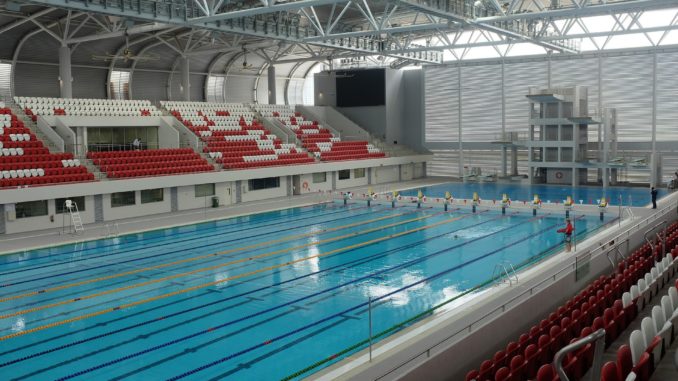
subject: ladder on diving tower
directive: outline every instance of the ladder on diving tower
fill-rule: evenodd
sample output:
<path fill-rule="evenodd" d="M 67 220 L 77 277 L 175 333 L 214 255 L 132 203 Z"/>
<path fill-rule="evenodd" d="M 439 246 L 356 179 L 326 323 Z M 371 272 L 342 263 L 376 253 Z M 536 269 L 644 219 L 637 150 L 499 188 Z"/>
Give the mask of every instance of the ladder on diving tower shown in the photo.
<path fill-rule="evenodd" d="M 77 204 L 77 203 L 69 199 L 67 199 L 64 204 L 65 210 L 69 213 L 70 217 L 70 222 L 69 226 L 73 229 L 68 231 L 77 234 L 84 231 L 84 227 L 83 226 L 82 221 Z M 62 224 L 62 231 L 65 226 L 65 224 Z"/>

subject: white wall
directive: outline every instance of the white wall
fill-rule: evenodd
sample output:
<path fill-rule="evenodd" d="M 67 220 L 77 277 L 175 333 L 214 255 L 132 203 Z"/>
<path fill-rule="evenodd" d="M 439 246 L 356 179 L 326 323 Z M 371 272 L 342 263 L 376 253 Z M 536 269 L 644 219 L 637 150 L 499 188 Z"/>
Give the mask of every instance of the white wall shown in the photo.
<path fill-rule="evenodd" d="M 195 197 L 195 186 L 193 185 L 177 187 L 178 205 L 179 210 L 186 210 L 204 208 L 204 206 L 211 207 L 211 200 L 212 196 L 202 197 Z M 215 183 L 215 196 L 219 197 L 219 201 L 220 205 L 232 205 L 235 201 L 235 192 L 234 183 L 230 182 Z"/>
<path fill-rule="evenodd" d="M 365 176 L 361 178 L 355 178 L 355 170 L 350 170 L 350 178 L 343 180 L 339 180 L 338 172 L 337 171 L 336 189 L 343 189 L 368 185 L 368 176 L 367 169 L 365 169 Z"/>
<path fill-rule="evenodd" d="M 320 191 L 325 191 L 332 190 L 332 172 L 326 172 L 326 181 L 322 183 L 313 183 L 313 174 L 306 174 L 300 175 L 300 179 L 301 191 L 302 194 L 307 193 L 314 193 Z M 308 188 L 304 188 L 303 183 L 308 183 Z"/>
<path fill-rule="evenodd" d="M 166 213 L 170 212 L 171 210 L 170 190 L 168 188 L 164 188 L 163 201 L 143 204 L 141 202 L 140 191 L 135 191 L 135 205 L 115 207 L 111 207 L 111 194 L 103 194 L 103 204 L 104 220 L 108 221 L 118 219 L 138 217 L 155 214 Z"/>
<path fill-rule="evenodd" d="M 424 163 L 414 163 L 413 166 L 413 178 L 417 179 L 425 177 Z"/>
<path fill-rule="evenodd" d="M 70 218 L 67 213 L 64 221 L 62 214 L 56 214 L 56 207 L 55 200 L 48 200 L 48 215 L 44 216 L 30 217 L 17 219 L 13 221 L 6 221 L 6 234 L 19 233 L 33 231 L 38 227 L 40 229 L 59 228 L 63 226 L 64 222 L 67 226 L 70 222 Z M 94 199 L 92 195 L 85 197 L 85 210 L 79 213 L 84 224 L 94 223 Z M 0 216 L 0 218 L 6 218 L 6 216 Z"/>
<path fill-rule="evenodd" d="M 379 167 L 373 168 L 372 175 L 372 182 L 376 184 L 380 184 L 393 182 L 397 182 L 399 179 L 399 166 L 385 166 L 383 167 Z"/>
<path fill-rule="evenodd" d="M 401 181 L 405 181 L 412 180 L 414 177 L 414 169 L 413 164 L 405 164 L 401 165 Z"/>
<path fill-rule="evenodd" d="M 287 176 L 280 176 L 280 186 L 276 188 L 265 189 L 253 191 L 249 190 L 249 186 L 248 181 L 242 181 L 241 184 L 242 197 L 241 202 L 257 201 L 272 198 L 283 197 L 287 196 Z"/>

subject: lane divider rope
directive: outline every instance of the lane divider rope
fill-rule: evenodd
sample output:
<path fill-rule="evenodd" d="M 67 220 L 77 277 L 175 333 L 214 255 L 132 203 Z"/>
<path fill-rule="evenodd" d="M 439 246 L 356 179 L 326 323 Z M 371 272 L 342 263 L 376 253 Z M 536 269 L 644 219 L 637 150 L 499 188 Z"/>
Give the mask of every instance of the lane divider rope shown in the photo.
<path fill-rule="evenodd" d="M 89 318 L 167 298 L 249 276 L 266 271 L 268 271 L 306 261 L 348 251 L 404 235 L 431 228 L 447 223 L 451 223 L 455 220 L 452 219 L 401 232 L 332 250 L 327 252 L 290 261 L 281 264 L 270 266 L 206 283 L 132 302 L 86 314 L 26 330 L 6 335 L 0 337 L 0 341 L 47 329 L 77 321 L 84 320 Z M 93 294 L 83 297 L 72 299 L 37 307 L 0 316 L 0 318 L 6 318 L 67 304 L 82 300 L 90 299 L 94 297 L 109 294 L 114 290 L 108 290 L 100 293 Z M 428 218 L 445 213 L 441 212 L 435 214 L 413 219 L 410 222 L 421 219 Z M 238 263 L 250 260 L 256 259 L 256 257 L 245 258 L 233 262 Z M 146 285 L 161 280 L 155 280 L 137 284 L 134 286 Z M 126 286 L 115 290 L 120 291 L 132 288 L 132 286 Z M 162 278 L 162 280 L 173 279 L 174 276 Z M 379 230 L 390 226 L 386 225 Z M 406 221 L 399 224 L 407 223 Z M 184 273 L 189 274 L 194 272 Z"/>
<path fill-rule="evenodd" d="M 176 261 L 132 270 L 120 273 L 81 281 L 53 287 L 36 290 L 26 293 L 0 298 L 0 303 L 66 289 L 70 288 L 104 281 L 121 277 L 164 268 L 195 261 L 252 249 L 259 247 L 321 234 L 332 232 L 366 224 L 410 214 L 415 212 L 399 213 L 365 221 L 358 222 L 333 228 L 322 229 L 314 232 L 293 235 L 270 241 L 267 241 L 241 247 L 218 252 L 183 259 Z"/>

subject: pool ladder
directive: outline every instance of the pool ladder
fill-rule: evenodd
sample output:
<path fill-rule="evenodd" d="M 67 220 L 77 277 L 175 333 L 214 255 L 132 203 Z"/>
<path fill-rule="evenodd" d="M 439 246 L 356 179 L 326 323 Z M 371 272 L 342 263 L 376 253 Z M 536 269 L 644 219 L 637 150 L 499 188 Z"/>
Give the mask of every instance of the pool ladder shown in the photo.
<path fill-rule="evenodd" d="M 107 224 L 105 225 L 106 231 L 106 238 L 117 237 L 120 235 L 118 223 L 113 223 L 115 224 Z"/>
<path fill-rule="evenodd" d="M 496 264 L 493 271 L 492 279 L 494 279 L 494 283 L 497 284 L 504 283 L 507 279 L 510 286 L 518 283 L 518 277 L 514 267 L 509 261 L 503 261 Z"/>

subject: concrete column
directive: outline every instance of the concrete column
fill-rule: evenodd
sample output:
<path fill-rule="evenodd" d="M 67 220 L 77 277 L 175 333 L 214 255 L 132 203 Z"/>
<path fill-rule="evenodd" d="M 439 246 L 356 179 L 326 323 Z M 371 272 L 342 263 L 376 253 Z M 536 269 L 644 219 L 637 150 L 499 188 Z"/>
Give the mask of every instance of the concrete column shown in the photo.
<path fill-rule="evenodd" d="M 85 156 L 87 149 L 87 127 L 76 127 L 76 146 L 74 150 L 74 154 Z"/>
<path fill-rule="evenodd" d="M 190 101 L 190 63 L 188 57 L 180 57 L 181 77 L 181 81 L 182 91 L 181 93 L 183 101 Z"/>
<path fill-rule="evenodd" d="M 72 89 L 71 57 L 71 52 L 69 46 L 61 46 L 59 49 L 59 76 L 60 96 L 63 98 L 73 98 Z"/>
<path fill-rule="evenodd" d="M 333 191 L 337 189 L 336 187 L 337 177 L 337 173 L 336 171 L 332 171 L 331 174 L 331 188 Z"/>
<path fill-rule="evenodd" d="M 501 176 L 505 177 L 506 175 L 507 177 L 507 153 L 508 149 L 506 146 L 502 146 L 501 153 Z"/>
<path fill-rule="evenodd" d="M 372 168 L 370 167 L 371 168 L 367 168 L 368 185 L 372 185 Z"/>
<path fill-rule="evenodd" d="M 518 174 L 518 150 L 516 146 L 512 146 L 511 151 L 511 175 L 513 176 L 517 176 Z M 505 172 L 505 167 L 503 169 Z"/>
<path fill-rule="evenodd" d="M 271 104 L 275 104 L 277 103 L 276 98 L 276 79 L 275 66 L 273 65 L 269 65 L 268 68 L 268 103 Z"/>

